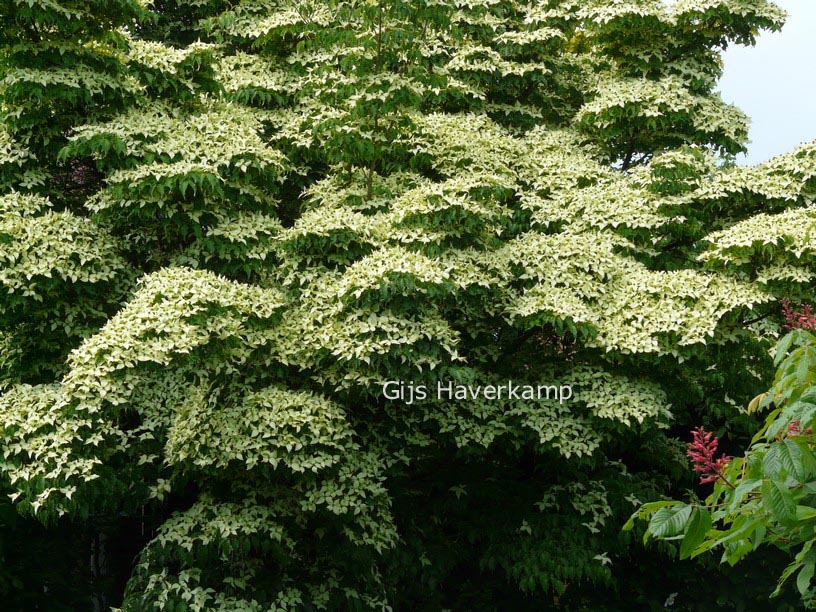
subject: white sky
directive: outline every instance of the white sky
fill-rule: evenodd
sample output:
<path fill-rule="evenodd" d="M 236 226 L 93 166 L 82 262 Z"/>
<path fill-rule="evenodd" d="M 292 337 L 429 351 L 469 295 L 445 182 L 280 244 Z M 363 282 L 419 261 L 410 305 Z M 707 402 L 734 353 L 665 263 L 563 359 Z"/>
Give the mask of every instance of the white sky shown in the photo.
<path fill-rule="evenodd" d="M 755 47 L 731 47 L 724 53 L 724 74 L 719 84 L 724 100 L 735 104 L 750 116 L 751 122 L 749 151 L 747 157 L 740 156 L 737 162 L 755 164 L 790 150 L 800 143 L 816 139 L 816 0 L 774 0 L 790 14 L 782 32 L 761 34 Z"/>

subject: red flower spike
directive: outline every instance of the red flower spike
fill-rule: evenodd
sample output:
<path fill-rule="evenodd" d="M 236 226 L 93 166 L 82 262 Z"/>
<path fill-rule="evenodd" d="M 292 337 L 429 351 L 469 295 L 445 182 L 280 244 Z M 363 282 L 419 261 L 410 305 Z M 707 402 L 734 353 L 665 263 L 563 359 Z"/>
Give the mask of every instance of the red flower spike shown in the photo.
<path fill-rule="evenodd" d="M 789 330 L 796 329 L 804 329 L 811 330 L 816 329 L 816 315 L 814 308 L 811 304 L 805 304 L 801 305 L 800 310 L 795 310 L 788 299 L 782 298 L 780 302 L 782 309 L 782 313 L 786 321 L 784 328 Z"/>
<path fill-rule="evenodd" d="M 812 427 L 807 427 L 804 431 L 801 427 L 801 422 L 798 420 L 793 420 L 788 424 L 786 437 L 806 436 L 810 436 L 813 434 Z"/>
<path fill-rule="evenodd" d="M 716 482 L 719 478 L 728 483 L 724 476 L 724 470 L 732 458 L 723 454 L 719 459 L 714 456 L 718 448 L 719 441 L 711 432 L 707 432 L 701 427 L 692 430 L 693 440 L 688 446 L 687 454 L 693 463 L 693 470 L 701 474 L 700 483 L 703 484 Z"/>

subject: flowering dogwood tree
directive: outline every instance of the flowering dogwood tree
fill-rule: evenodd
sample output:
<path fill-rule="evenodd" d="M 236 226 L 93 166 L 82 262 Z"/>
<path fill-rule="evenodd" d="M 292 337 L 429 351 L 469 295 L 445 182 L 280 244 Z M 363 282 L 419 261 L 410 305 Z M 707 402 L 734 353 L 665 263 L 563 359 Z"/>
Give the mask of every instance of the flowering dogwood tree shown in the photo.
<path fill-rule="evenodd" d="M 722 48 L 752 42 L 761 29 L 780 29 L 785 14 L 765 0 L 494 1 L 212 0 L 98 1 L 8 0 L 0 12 L 0 353 L 2 474 L 18 511 L 49 524 L 98 517 L 138 517 L 145 539 L 123 597 L 125 610 L 239 610 L 544 606 L 642 597 L 621 592 L 641 552 L 618 535 L 633 507 L 667 493 L 686 473 L 683 452 L 670 429 L 733 416 L 772 376 L 768 351 L 779 329 L 776 300 L 810 292 L 815 265 L 816 142 L 750 169 L 725 163 L 746 146 L 746 117 L 716 93 Z M 573 385 L 570 402 L 522 399 L 396 402 L 382 396 L 386 381 L 500 385 L 511 378 L 521 384 Z"/>

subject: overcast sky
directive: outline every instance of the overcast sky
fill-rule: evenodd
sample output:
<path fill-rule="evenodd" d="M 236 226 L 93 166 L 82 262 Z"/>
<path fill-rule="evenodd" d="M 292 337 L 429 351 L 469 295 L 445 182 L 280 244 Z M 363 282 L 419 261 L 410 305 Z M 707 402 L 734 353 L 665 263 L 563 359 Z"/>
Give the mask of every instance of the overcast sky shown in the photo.
<path fill-rule="evenodd" d="M 739 163 L 758 163 L 790 150 L 800 143 L 816 139 L 816 0 L 775 0 L 777 4 L 789 13 L 788 21 L 781 32 L 760 35 L 755 47 L 731 47 L 724 54 L 724 75 L 720 83 L 723 99 L 735 104 L 752 118 L 748 158 L 740 156 Z"/>

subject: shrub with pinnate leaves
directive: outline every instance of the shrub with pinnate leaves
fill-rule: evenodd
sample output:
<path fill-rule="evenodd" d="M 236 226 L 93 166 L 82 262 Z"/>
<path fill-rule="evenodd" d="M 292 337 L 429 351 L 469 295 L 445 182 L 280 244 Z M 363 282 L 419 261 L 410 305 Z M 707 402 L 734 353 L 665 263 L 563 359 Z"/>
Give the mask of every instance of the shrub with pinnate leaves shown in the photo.
<path fill-rule="evenodd" d="M 452 608 L 579 606 L 666 600 L 662 579 L 630 579 L 646 552 L 627 545 L 617 529 L 634 506 L 681 487 L 689 472 L 671 428 L 725 422 L 736 434 L 749 426 L 734 409 L 764 389 L 773 369 L 768 351 L 783 325 L 774 302 L 811 291 L 816 265 L 808 225 L 816 186 L 816 143 L 754 167 L 737 169 L 721 162 L 745 149 L 746 118 L 717 94 L 721 49 L 781 27 L 784 13 L 764 0 L 389 1 L 157 0 L 152 3 L 9 0 L 16 13 L 0 12 L 0 353 L 2 474 L 19 511 L 49 523 L 138 521 L 145 538 L 125 591 L 123 609 Z M 573 384 L 571 402 L 521 399 L 387 402 L 381 385 L 397 380 L 427 384 Z"/>

